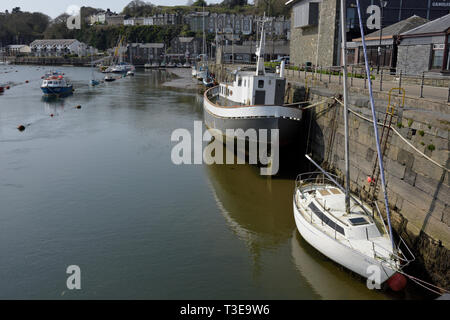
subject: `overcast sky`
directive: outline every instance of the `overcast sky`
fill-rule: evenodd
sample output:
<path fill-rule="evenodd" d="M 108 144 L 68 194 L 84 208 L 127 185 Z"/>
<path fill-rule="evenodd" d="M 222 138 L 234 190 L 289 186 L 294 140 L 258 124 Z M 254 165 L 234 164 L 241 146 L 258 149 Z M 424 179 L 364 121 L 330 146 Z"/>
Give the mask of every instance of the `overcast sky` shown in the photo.
<path fill-rule="evenodd" d="M 35 11 L 42 12 L 53 18 L 57 17 L 60 14 L 65 12 L 69 6 L 74 5 L 79 7 L 83 6 L 87 6 L 104 9 L 109 8 L 113 11 L 119 12 L 132 0 L 0 0 L 0 12 L 7 10 L 11 11 L 13 7 L 20 7 L 22 11 L 26 11 L 35 12 Z M 145 1 L 157 5 L 185 5 L 188 0 L 152 0 L 150 1 Z M 205 0 L 209 3 L 216 3 L 221 2 L 221 0 Z"/>

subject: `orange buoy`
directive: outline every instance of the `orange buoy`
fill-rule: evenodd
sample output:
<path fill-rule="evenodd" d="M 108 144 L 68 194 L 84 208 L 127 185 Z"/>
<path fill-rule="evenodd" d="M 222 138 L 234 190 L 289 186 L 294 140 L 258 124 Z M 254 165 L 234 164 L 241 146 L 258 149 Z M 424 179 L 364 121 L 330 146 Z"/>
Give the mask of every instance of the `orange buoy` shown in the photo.
<path fill-rule="evenodd" d="M 368 183 L 372 183 L 373 181 L 373 179 L 369 176 L 368 178 L 367 176 L 367 181 Z"/>
<path fill-rule="evenodd" d="M 399 273 L 395 273 L 393 276 L 388 279 L 387 283 L 392 290 L 395 291 L 400 291 L 404 289 L 407 283 L 407 281 L 406 277 Z"/>
<path fill-rule="evenodd" d="M 20 131 L 24 131 L 25 130 L 25 126 L 24 125 L 20 125 L 16 128 Z"/>

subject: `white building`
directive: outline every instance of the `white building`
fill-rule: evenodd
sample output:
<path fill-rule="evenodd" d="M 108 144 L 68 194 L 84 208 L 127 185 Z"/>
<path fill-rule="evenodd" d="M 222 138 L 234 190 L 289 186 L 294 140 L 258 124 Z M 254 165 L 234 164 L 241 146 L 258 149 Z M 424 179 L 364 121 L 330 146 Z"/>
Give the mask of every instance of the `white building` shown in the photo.
<path fill-rule="evenodd" d="M 44 40 L 37 40 L 33 41 L 30 45 L 31 51 L 35 56 L 61 56 L 69 54 L 75 54 L 79 56 L 86 56 L 88 52 L 87 51 L 87 45 L 75 39 L 46 39 Z"/>

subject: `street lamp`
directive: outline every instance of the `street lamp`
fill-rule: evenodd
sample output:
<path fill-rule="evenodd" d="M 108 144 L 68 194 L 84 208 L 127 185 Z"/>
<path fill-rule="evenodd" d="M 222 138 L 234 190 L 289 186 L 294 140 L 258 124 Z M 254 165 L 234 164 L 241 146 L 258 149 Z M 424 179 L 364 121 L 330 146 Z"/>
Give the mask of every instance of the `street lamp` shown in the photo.
<path fill-rule="evenodd" d="M 380 0 L 380 6 L 381 10 L 380 19 L 380 33 L 378 50 L 377 61 L 377 75 L 379 72 L 380 68 L 381 50 L 382 35 L 383 23 L 383 8 L 387 6 L 388 2 L 387 0 Z"/>

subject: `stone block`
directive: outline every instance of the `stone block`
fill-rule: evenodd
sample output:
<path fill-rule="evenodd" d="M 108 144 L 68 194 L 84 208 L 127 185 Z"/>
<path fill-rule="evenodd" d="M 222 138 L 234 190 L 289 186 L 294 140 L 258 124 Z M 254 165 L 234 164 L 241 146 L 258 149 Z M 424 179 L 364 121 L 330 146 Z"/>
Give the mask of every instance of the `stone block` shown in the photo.
<path fill-rule="evenodd" d="M 413 186 L 415 185 L 415 182 L 417 174 L 413 170 L 409 168 L 405 168 L 403 180 Z"/>
<path fill-rule="evenodd" d="M 411 169 L 414 163 L 414 157 L 412 153 L 407 151 L 403 149 L 399 149 L 397 156 L 397 161 L 401 164 Z"/>

